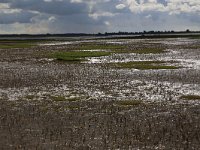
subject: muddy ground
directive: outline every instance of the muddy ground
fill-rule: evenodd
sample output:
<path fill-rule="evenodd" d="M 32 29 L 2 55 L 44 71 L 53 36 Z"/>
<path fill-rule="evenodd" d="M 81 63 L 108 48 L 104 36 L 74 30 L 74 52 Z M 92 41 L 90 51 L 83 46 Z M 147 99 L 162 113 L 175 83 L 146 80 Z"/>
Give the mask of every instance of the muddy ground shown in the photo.
<path fill-rule="evenodd" d="M 167 149 L 180 149 L 195 150 L 200 149 L 200 97 L 200 50 L 200 39 L 173 38 L 175 39 L 136 39 L 122 40 L 88 40 L 68 42 L 39 42 L 34 46 L 30 48 L 18 48 L 0 49 L 0 149 L 78 149 L 82 150 L 93 149 Z M 76 50 L 84 45 L 94 45 L 92 44 L 108 46 L 110 45 L 125 46 L 119 53 L 113 53 L 107 56 L 88 58 L 88 61 L 76 62 L 72 62 L 60 61 L 55 58 L 50 57 L 50 54 L 60 51 L 69 51 Z M 111 65 L 118 62 L 143 61 L 166 61 L 170 65 L 177 66 L 179 69 L 156 69 L 140 70 L 132 68 L 116 68 Z M 157 53 L 134 53 L 145 48 L 159 49 L 163 49 L 165 52 Z M 90 51 L 100 51 L 103 49 L 90 49 Z M 106 48 L 102 51 L 111 51 Z"/>

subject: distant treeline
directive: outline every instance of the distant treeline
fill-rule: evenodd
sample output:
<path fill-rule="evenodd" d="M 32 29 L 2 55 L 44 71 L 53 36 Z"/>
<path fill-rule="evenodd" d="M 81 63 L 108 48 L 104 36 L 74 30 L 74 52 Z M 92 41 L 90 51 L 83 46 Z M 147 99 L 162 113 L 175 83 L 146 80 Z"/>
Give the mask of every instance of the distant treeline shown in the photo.
<path fill-rule="evenodd" d="M 110 33 L 106 32 L 102 34 L 103 33 L 99 33 L 96 35 L 105 35 L 103 36 L 110 35 L 144 35 L 153 34 L 151 35 L 156 34 L 187 34 L 192 33 L 190 34 L 195 33 L 200 33 L 200 31 L 191 31 L 188 29 L 185 31 L 172 31 L 174 30 L 168 31 L 150 31 L 136 32 L 112 32 Z"/>
<path fill-rule="evenodd" d="M 109 32 L 93 34 L 83 33 L 73 33 L 55 34 L 48 34 L 50 33 L 44 34 L 0 34 L 0 37 L 69 37 L 86 36 L 120 36 L 120 35 L 124 36 L 128 35 L 126 36 L 148 36 L 153 35 L 157 36 L 161 35 L 193 35 L 200 34 L 200 31 L 190 31 L 189 29 L 185 31 L 153 31 L 134 32 L 120 32 L 122 31 L 116 32 Z"/>

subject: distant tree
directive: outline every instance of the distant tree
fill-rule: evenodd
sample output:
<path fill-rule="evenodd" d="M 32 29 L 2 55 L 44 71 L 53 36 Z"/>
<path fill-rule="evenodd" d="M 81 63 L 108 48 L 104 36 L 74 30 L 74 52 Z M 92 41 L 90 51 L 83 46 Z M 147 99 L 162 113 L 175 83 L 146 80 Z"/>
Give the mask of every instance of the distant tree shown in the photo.
<path fill-rule="evenodd" d="M 187 29 L 186 32 L 189 33 L 190 31 L 191 30 Z"/>
<path fill-rule="evenodd" d="M 149 31 L 150 34 L 154 34 L 156 32 L 154 31 Z"/>

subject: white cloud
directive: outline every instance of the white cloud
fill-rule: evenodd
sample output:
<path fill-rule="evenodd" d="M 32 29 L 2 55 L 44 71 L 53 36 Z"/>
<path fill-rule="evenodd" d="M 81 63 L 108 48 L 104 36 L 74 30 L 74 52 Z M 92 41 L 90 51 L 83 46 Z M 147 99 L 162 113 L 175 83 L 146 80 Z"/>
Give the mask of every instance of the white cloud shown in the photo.
<path fill-rule="evenodd" d="M 9 8 L 9 4 L 7 3 L 0 3 L 0 9 L 8 9 Z"/>
<path fill-rule="evenodd" d="M 53 22 L 57 19 L 53 16 L 52 16 L 47 19 L 52 22 Z"/>
<path fill-rule="evenodd" d="M 150 15 L 145 16 L 145 18 L 151 18 L 153 16 L 149 14 Z"/>
<path fill-rule="evenodd" d="M 105 21 L 104 24 L 108 26 L 110 26 L 111 25 L 109 21 Z"/>
<path fill-rule="evenodd" d="M 159 1 L 159 2 L 156 0 L 126 0 L 125 4 L 126 4 L 127 8 L 128 6 L 130 10 L 135 13 L 139 13 L 147 11 L 168 12 L 170 14 L 188 13 L 200 13 L 200 1 L 194 0 L 167 0 Z M 166 3 L 165 5 L 163 4 Z"/>
<path fill-rule="evenodd" d="M 116 4 L 116 9 L 124 9 L 126 6 L 123 4 L 118 4 L 117 6 Z"/>
<path fill-rule="evenodd" d="M 82 3 L 82 0 L 71 0 L 72 3 Z"/>
<path fill-rule="evenodd" d="M 112 17 L 116 14 L 114 14 L 110 12 L 98 12 L 90 14 L 89 15 L 90 17 L 96 20 L 97 19 L 100 17 Z"/>

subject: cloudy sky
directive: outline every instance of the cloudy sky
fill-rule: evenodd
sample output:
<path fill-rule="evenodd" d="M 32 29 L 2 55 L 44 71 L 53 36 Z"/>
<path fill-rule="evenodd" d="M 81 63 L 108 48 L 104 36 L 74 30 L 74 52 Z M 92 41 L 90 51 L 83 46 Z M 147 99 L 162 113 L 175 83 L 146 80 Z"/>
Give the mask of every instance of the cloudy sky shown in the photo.
<path fill-rule="evenodd" d="M 88 33 L 109 32 L 128 31 L 171 30 L 184 30 L 188 29 L 193 30 L 200 30 L 200 0 L 0 0 L 0 34 L 11 33 L 27 33 L 31 34 L 44 33 L 75 33 L 80 32 Z"/>

